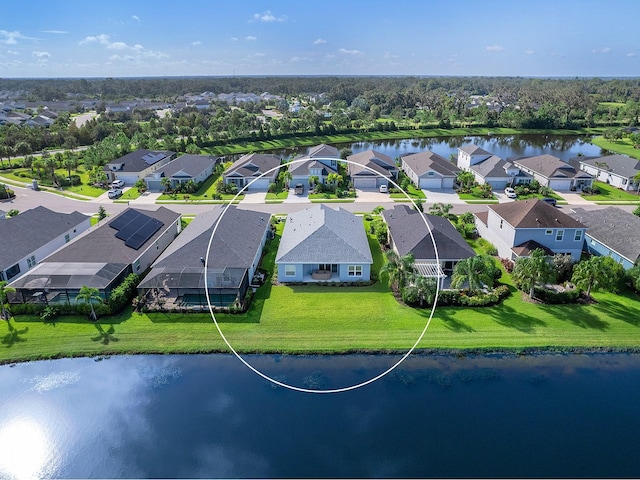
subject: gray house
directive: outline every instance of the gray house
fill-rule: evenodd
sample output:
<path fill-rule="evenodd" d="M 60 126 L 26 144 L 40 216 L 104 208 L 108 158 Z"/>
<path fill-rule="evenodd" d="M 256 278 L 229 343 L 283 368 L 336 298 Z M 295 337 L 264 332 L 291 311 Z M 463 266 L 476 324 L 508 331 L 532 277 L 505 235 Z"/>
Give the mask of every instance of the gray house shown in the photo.
<path fill-rule="evenodd" d="M 593 176 L 598 180 L 624 190 L 638 190 L 640 187 L 639 183 L 632 178 L 640 172 L 640 160 L 635 159 L 624 155 L 610 155 L 608 156 L 591 158 L 579 157 L 577 160 L 582 170 Z"/>
<path fill-rule="evenodd" d="M 560 158 L 547 154 L 516 159 L 512 159 L 512 163 L 522 171 L 532 176 L 542 185 L 557 191 L 581 190 L 586 187 L 591 187 L 593 183 L 593 176 L 571 164 L 563 161 Z"/>
<path fill-rule="evenodd" d="M 162 178 L 169 178 L 171 189 L 190 180 L 197 184 L 206 180 L 213 173 L 215 166 L 219 161 L 219 158 L 213 156 L 185 154 L 171 161 L 165 165 L 157 169 L 144 179 L 147 185 L 148 190 L 157 192 L 166 189 L 162 184 Z"/>
<path fill-rule="evenodd" d="M 574 219 L 585 225 L 588 229 L 585 235 L 584 250 L 594 255 L 609 256 L 622 265 L 625 269 L 629 269 L 636 265 L 640 256 L 640 218 L 619 208 L 611 206 L 603 209 L 593 210 L 585 210 L 581 208 L 573 208 L 570 214 Z"/>
<path fill-rule="evenodd" d="M 267 154 L 260 154 L 252 153 L 243 156 L 237 160 L 223 173 L 223 177 L 225 184 L 235 184 L 239 190 L 248 185 L 247 189 L 260 191 L 261 190 L 266 191 L 271 183 L 276 181 L 279 171 L 278 167 L 281 163 L 281 159 L 275 155 Z"/>
<path fill-rule="evenodd" d="M 528 256 L 533 249 L 542 248 L 549 254 L 561 253 L 570 254 L 574 261 L 579 261 L 582 250 L 586 226 L 558 209 L 538 199 L 530 199 L 494 205 L 489 205 L 486 212 L 475 213 L 476 219 L 475 224 L 479 234 L 497 248 L 500 257 L 514 260 L 519 257 Z"/>
<path fill-rule="evenodd" d="M 418 153 L 405 155 L 400 158 L 401 162 L 401 168 L 404 172 L 419 189 L 434 189 L 453 188 L 457 175 L 460 171 L 460 169 L 443 157 L 435 153 L 428 151 Z"/>
<path fill-rule="evenodd" d="M 424 219 L 421 213 L 404 205 L 397 205 L 393 209 L 382 211 L 383 218 L 388 225 L 390 246 L 401 257 L 410 253 L 414 255 L 416 269 L 423 276 L 437 279 L 440 283 L 440 287 L 443 288 L 445 279 L 452 273 L 454 267 L 460 260 L 475 256 L 474 251 L 448 219 L 438 216 L 424 214 Z M 437 259 L 434 243 L 437 249 Z"/>
<path fill-rule="evenodd" d="M 348 172 L 355 189 L 371 189 L 379 187 L 381 185 L 387 185 L 389 179 L 397 179 L 399 169 L 392 158 L 382 153 L 372 150 L 369 150 L 346 157 L 349 162 L 348 167 Z"/>
<path fill-rule="evenodd" d="M 90 228 L 90 216 L 75 212 L 68 214 L 54 212 L 42 206 L 27 210 L 14 217 L 4 219 L 0 221 L 0 236 L 4 239 L 0 254 L 0 280 L 10 281 L 33 268 L 51 254 Z"/>
<path fill-rule="evenodd" d="M 253 281 L 269 231 L 270 215 L 258 212 L 230 207 L 222 217 L 223 207 L 218 207 L 207 212 L 199 214 L 151 266 L 151 270 L 138 287 L 138 291 L 152 301 L 165 303 L 165 308 L 194 308 L 199 309 L 207 307 L 205 284 L 207 285 L 211 305 L 227 307 L 237 301 L 242 301 Z M 205 260 L 210 239 L 211 246 L 205 281 Z"/>
<path fill-rule="evenodd" d="M 143 179 L 172 160 L 176 158 L 177 153 L 169 151 L 155 151 L 139 149 L 110 162 L 103 168 L 110 182 L 117 179 L 123 181 L 130 186 L 136 183 L 139 179 Z"/>
<path fill-rule="evenodd" d="M 332 173 L 338 173 L 339 151 L 334 147 L 324 144 L 310 148 L 307 154 L 300 157 L 294 158 L 295 162 L 289 164 L 289 172 L 292 176 L 290 184 L 294 185 L 300 183 L 308 186 L 310 177 L 315 176 L 320 183 L 326 183 L 327 176 Z"/>
<path fill-rule="evenodd" d="M 104 220 L 45 259 L 34 268 L 10 284 L 17 291 L 12 302 L 21 303 L 71 304 L 77 302 L 77 295 L 83 286 L 97 288 L 102 298 L 108 299 L 111 291 L 130 273 L 142 274 L 174 239 L 181 229 L 180 214 L 161 206 L 155 211 L 129 208 L 117 215 Z"/>
<path fill-rule="evenodd" d="M 278 281 L 283 282 L 302 282 L 335 281 L 348 282 L 369 281 L 371 267 L 373 260 L 363 222 L 361 218 L 341 208 L 335 210 L 323 204 L 317 204 L 306 209 L 288 215 L 275 261 L 278 267 Z"/>

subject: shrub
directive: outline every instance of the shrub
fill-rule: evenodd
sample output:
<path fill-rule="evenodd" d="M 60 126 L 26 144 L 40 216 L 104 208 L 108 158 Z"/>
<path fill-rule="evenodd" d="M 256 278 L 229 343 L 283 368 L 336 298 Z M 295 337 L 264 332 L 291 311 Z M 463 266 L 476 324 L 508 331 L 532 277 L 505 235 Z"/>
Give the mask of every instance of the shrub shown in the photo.
<path fill-rule="evenodd" d="M 514 267 L 514 263 L 512 260 L 505 258 L 500 258 L 500 261 L 504 268 L 507 273 L 512 273 Z"/>
<path fill-rule="evenodd" d="M 556 290 L 538 287 L 535 287 L 534 290 L 536 298 L 546 304 L 565 304 L 576 303 L 580 296 L 580 292 L 578 289 L 568 290 L 561 292 L 557 292 Z"/>
<path fill-rule="evenodd" d="M 136 288 L 140 280 L 137 274 L 132 273 L 125 278 L 122 283 L 112 290 L 108 302 L 109 306 L 111 307 L 112 313 L 119 313 L 130 304 L 137 292 Z"/>
<path fill-rule="evenodd" d="M 43 322 L 46 322 L 54 320 L 58 315 L 59 314 L 57 309 L 51 306 L 46 306 L 42 311 L 40 314 L 40 317 Z"/>
<path fill-rule="evenodd" d="M 470 292 L 466 290 L 459 291 L 457 290 L 441 290 L 438 297 L 437 306 L 464 306 L 473 307 L 490 306 L 499 303 L 510 295 L 510 291 L 508 285 L 500 285 L 489 292 Z"/>

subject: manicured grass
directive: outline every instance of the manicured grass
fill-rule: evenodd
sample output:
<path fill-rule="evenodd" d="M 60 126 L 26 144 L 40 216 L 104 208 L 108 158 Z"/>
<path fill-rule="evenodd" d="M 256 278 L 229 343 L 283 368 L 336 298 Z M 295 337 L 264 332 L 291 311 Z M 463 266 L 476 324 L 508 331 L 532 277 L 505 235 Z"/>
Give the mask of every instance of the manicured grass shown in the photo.
<path fill-rule="evenodd" d="M 274 203 L 278 203 L 275 201 L 283 201 L 288 198 L 289 193 L 288 189 L 278 193 L 267 192 L 265 200 L 270 201 Z"/>
<path fill-rule="evenodd" d="M 141 193 L 134 187 L 127 189 L 119 199 L 120 200 L 124 200 L 128 201 L 138 199 L 141 195 Z"/>
<path fill-rule="evenodd" d="M 582 197 L 587 200 L 597 202 L 603 201 L 624 202 L 640 202 L 640 196 L 638 196 L 636 192 L 627 192 L 602 182 L 596 181 L 593 186 L 600 189 L 601 193 L 598 195 L 590 195 Z"/>
<path fill-rule="evenodd" d="M 186 194 L 189 201 L 208 201 L 212 200 L 214 195 L 217 191 L 215 185 L 220 175 L 218 174 L 214 174 L 207 178 L 196 192 L 192 194 Z M 161 201 L 178 200 L 185 200 L 185 194 L 178 193 L 176 194 L 170 194 L 164 193 L 157 199 Z M 235 197 L 235 195 L 227 194 L 222 194 L 221 197 L 222 202 L 227 202 Z M 237 199 L 239 201 L 243 199 L 245 195 L 239 195 Z M 214 201 L 213 203 L 219 202 L 221 201 Z"/>
<path fill-rule="evenodd" d="M 410 197 L 414 199 L 426 199 L 427 197 L 422 189 L 418 189 L 413 185 L 409 185 L 407 189 L 405 190 Z M 389 193 L 390 198 L 394 199 L 394 201 L 397 199 L 407 199 L 406 195 L 401 192 L 396 193 Z"/>
<path fill-rule="evenodd" d="M 594 137 L 591 141 L 591 143 L 611 152 L 623 154 L 627 155 L 633 158 L 640 159 L 640 149 L 636 149 L 630 140 L 627 138 L 619 140 L 611 141 L 605 139 L 601 136 L 597 136 L 599 137 Z"/>

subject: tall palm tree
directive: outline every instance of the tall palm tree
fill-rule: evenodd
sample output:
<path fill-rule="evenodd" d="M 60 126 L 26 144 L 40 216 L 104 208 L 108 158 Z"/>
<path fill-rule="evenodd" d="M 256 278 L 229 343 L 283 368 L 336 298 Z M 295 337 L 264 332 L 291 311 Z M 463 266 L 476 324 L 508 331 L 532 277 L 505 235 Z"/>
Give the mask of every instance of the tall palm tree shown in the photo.
<path fill-rule="evenodd" d="M 637 172 L 632 178 L 632 179 L 636 184 L 637 182 L 637 194 L 640 194 L 640 172 Z"/>
<path fill-rule="evenodd" d="M 380 270 L 380 275 L 387 275 L 389 287 L 400 292 L 403 288 L 413 276 L 415 271 L 414 264 L 414 256 L 410 253 L 401 257 L 393 250 L 388 250 L 386 253 L 386 261 Z"/>
<path fill-rule="evenodd" d="M 454 288 L 460 288 L 466 283 L 471 291 L 478 290 L 486 286 L 492 286 L 496 267 L 493 258 L 487 255 L 478 255 L 461 260 L 457 263 L 454 269 L 450 285 Z"/>
<path fill-rule="evenodd" d="M 545 253 L 542 249 L 536 249 L 531 252 L 530 257 L 524 257 L 518 258 L 515 262 L 512 277 L 514 281 L 518 285 L 523 289 L 528 289 L 530 298 L 534 298 L 535 294 L 535 286 L 543 284 L 553 279 L 555 275 L 552 264 L 549 262 Z"/>
<path fill-rule="evenodd" d="M 99 295 L 99 291 L 97 288 L 82 286 L 78 294 L 77 293 L 77 298 L 89 304 L 91 312 L 90 315 L 90 319 L 94 321 L 98 319 L 93 305 L 94 302 L 101 303 L 102 299 Z"/>
<path fill-rule="evenodd" d="M 424 301 L 428 304 L 432 304 L 434 302 L 437 290 L 437 286 L 435 278 L 426 277 L 419 275 L 415 275 L 412 283 L 416 291 L 420 303 L 420 307 L 423 307 Z"/>
<path fill-rule="evenodd" d="M 15 293 L 16 290 L 12 287 L 9 287 L 7 281 L 0 281 L 0 300 L 1 312 L 2 318 L 6 321 L 8 321 L 10 317 L 10 312 L 6 306 L 7 300 L 7 294 L 11 293 Z"/>
<path fill-rule="evenodd" d="M 625 274 L 624 269 L 620 264 L 614 261 L 611 257 L 594 256 L 587 260 L 584 260 L 577 264 L 574 269 L 571 281 L 579 288 L 586 291 L 586 296 L 589 297 L 592 288 L 612 291 L 616 290 Z"/>

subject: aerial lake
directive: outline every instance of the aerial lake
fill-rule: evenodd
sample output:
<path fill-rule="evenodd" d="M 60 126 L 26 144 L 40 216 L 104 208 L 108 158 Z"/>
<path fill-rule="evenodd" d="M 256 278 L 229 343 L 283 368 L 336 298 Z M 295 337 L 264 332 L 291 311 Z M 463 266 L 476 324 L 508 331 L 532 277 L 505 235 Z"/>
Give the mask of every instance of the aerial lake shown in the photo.
<path fill-rule="evenodd" d="M 466 355 L 413 355 L 380 380 L 359 389 L 339 394 L 300 393 L 279 387 L 255 374 L 232 355 L 121 356 L 101 359 L 79 358 L 0 366 L 0 478 L 245 477 L 637 477 L 640 473 L 636 450 L 640 419 L 636 409 L 640 398 L 640 356 L 619 354 Z M 314 390 L 361 382 L 390 367 L 399 357 L 382 355 L 306 356 L 247 355 L 252 366 L 280 381 Z"/>

